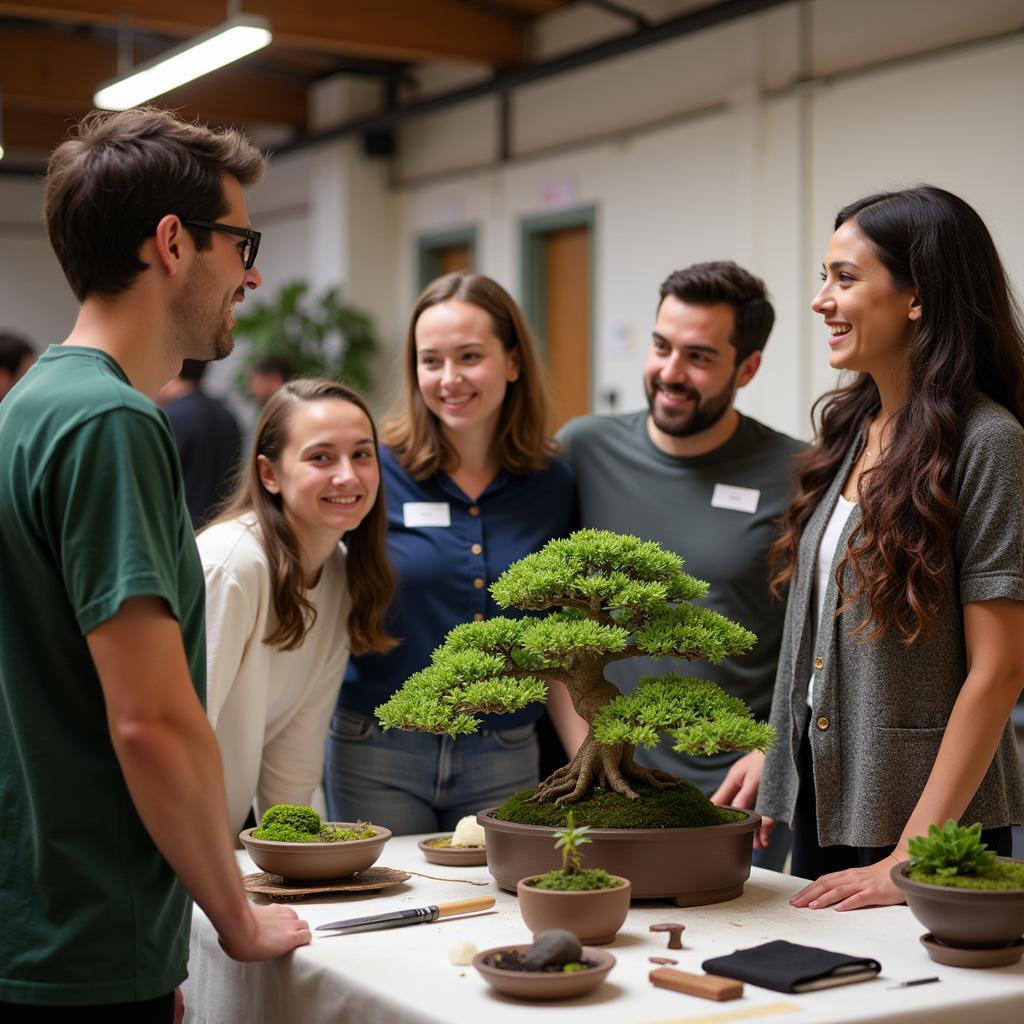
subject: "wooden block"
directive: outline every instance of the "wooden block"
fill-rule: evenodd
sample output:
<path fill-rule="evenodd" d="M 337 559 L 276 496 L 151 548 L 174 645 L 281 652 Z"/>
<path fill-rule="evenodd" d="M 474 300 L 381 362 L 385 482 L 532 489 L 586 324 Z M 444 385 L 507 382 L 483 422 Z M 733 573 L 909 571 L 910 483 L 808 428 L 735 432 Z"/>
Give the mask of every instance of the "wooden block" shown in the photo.
<path fill-rule="evenodd" d="M 711 1000 L 724 1001 L 740 998 L 743 994 L 743 982 L 713 975 L 689 973 L 668 967 L 661 967 L 650 972 L 649 979 L 655 986 Z"/>

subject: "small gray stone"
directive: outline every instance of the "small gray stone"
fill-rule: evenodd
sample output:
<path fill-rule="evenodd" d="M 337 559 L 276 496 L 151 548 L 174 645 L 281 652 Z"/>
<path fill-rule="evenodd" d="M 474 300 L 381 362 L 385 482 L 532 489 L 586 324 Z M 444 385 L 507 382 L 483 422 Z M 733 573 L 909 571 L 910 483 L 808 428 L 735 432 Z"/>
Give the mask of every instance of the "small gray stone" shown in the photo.
<path fill-rule="evenodd" d="M 582 946 L 580 940 L 573 932 L 563 929 L 550 929 L 536 935 L 533 943 L 525 958 L 528 965 L 535 967 L 542 967 L 577 962 L 582 959 Z"/>

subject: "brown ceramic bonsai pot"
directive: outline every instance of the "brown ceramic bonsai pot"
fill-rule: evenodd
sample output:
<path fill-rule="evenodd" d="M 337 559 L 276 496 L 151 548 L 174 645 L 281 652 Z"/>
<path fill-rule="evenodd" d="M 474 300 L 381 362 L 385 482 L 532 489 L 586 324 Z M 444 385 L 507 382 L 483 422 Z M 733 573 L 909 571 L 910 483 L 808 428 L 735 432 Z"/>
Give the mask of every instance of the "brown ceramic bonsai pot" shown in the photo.
<path fill-rule="evenodd" d="M 504 947 L 497 947 L 481 951 L 474 956 L 472 963 L 487 983 L 501 993 L 518 998 L 533 1000 L 552 1000 L 569 998 L 585 994 L 598 987 L 615 964 L 615 959 L 610 953 L 587 946 L 582 947 L 584 960 L 592 961 L 597 965 L 575 972 L 539 973 L 504 970 L 489 963 L 493 955 L 507 949 L 525 953 L 531 948 L 529 944 Z"/>
<path fill-rule="evenodd" d="M 614 888 L 568 891 L 538 888 L 531 884 L 539 875 L 519 880 L 516 888 L 521 916 L 535 937 L 545 930 L 567 928 L 576 934 L 584 945 L 594 946 L 610 944 L 626 919 L 630 904 L 631 884 L 628 879 L 613 875 L 620 884 Z"/>
<path fill-rule="evenodd" d="M 392 832 L 383 826 L 372 825 L 377 833 L 373 838 L 323 843 L 282 842 L 257 839 L 252 834 L 256 828 L 246 829 L 238 835 L 253 862 L 264 871 L 282 876 L 286 880 L 319 882 L 347 877 L 369 868 L 376 862 Z M 325 822 L 324 826 L 334 826 L 340 828 L 354 828 L 358 823 Z"/>
<path fill-rule="evenodd" d="M 633 899 L 673 899 L 678 907 L 701 906 L 738 898 L 750 873 L 754 833 L 762 820 L 756 812 L 744 811 L 745 819 L 721 825 L 659 829 L 618 829 L 590 828 L 586 835 L 594 844 L 588 847 L 587 861 L 631 882 Z M 561 857 L 554 847 L 554 827 L 503 822 L 493 818 L 494 807 L 478 813 L 477 820 L 485 830 L 488 868 L 500 888 L 515 893 L 518 880 L 561 867 Z"/>
<path fill-rule="evenodd" d="M 904 862 L 893 867 L 890 873 L 892 880 L 904 893 L 911 912 L 931 932 L 931 937 L 941 945 L 966 950 L 1000 950 L 1015 946 L 1019 948 L 1016 959 L 1024 952 L 1024 888 L 1004 890 L 989 890 L 954 888 L 915 881 L 905 874 L 911 863 Z M 930 956 L 933 949 L 926 943 Z"/>

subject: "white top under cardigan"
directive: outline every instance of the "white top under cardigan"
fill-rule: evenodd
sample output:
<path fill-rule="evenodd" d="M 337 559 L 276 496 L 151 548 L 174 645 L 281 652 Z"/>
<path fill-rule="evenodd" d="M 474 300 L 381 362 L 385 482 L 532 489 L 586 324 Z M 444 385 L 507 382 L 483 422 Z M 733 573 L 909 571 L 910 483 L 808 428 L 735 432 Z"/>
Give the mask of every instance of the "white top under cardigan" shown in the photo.
<path fill-rule="evenodd" d="M 814 644 L 822 621 L 824 598 L 833 569 L 837 547 L 850 514 L 857 504 L 847 499 L 840 494 L 822 537 L 818 552 L 815 571 L 813 607 L 815 611 L 814 628 Z M 813 708 L 814 675 L 812 672 L 809 682 L 807 696 L 807 706 Z"/>
<path fill-rule="evenodd" d="M 206 529 L 197 538 L 206 584 L 207 672 L 207 711 L 221 749 L 230 828 L 237 836 L 255 799 L 258 815 L 276 803 L 308 804 L 322 776 L 325 738 L 349 654 L 346 628 L 350 605 L 343 547 L 324 565 L 318 582 L 306 595 L 317 610 L 317 620 L 299 648 L 286 652 L 262 642 L 276 627 L 269 568 L 253 517 L 245 516 Z"/>

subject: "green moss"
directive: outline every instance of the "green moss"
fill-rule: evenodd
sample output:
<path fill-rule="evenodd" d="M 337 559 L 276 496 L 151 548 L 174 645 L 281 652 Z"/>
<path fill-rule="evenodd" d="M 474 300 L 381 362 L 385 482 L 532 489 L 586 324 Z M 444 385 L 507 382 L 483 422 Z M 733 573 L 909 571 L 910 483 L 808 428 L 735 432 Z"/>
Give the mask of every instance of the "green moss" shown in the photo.
<path fill-rule="evenodd" d="M 260 827 L 252 832 L 253 838 L 269 841 L 296 843 L 329 843 L 371 838 L 377 835 L 376 830 L 368 823 L 357 822 L 355 828 L 325 827 L 318 813 L 308 806 L 279 804 L 268 809 L 262 817 Z"/>
<path fill-rule="evenodd" d="M 577 824 L 600 828 L 669 828 L 717 825 L 742 820 L 743 813 L 715 806 L 696 786 L 682 781 L 679 786 L 664 790 L 656 790 L 638 784 L 633 787 L 642 799 L 634 801 L 603 788 L 594 788 L 581 800 L 571 805 Z M 567 806 L 553 803 L 529 803 L 535 790 L 529 789 L 514 794 L 494 812 L 494 817 L 501 821 L 557 827 L 565 825 Z"/>
<path fill-rule="evenodd" d="M 355 828 L 344 828 L 330 827 L 326 828 L 319 833 L 316 841 L 323 842 L 340 842 L 373 838 L 378 834 L 371 824 L 358 822 Z"/>
<path fill-rule="evenodd" d="M 590 869 L 581 869 L 568 873 L 561 869 L 555 869 L 537 877 L 530 885 L 534 888 L 561 891 L 590 891 L 614 888 L 622 885 L 620 881 L 599 867 Z"/>
<path fill-rule="evenodd" d="M 302 833 L 314 835 L 320 831 L 322 823 L 319 814 L 310 807 L 302 805 L 278 804 L 269 808 L 262 816 L 260 826 L 261 831 L 273 826 L 287 826 L 295 829 Z M 269 838 L 258 834 L 257 838 Z"/>
<path fill-rule="evenodd" d="M 586 969 L 585 964 L 578 962 L 571 962 L 563 965 L 562 969 L 563 973 L 575 973 Z"/>
<path fill-rule="evenodd" d="M 306 832 L 284 823 L 272 823 L 266 826 L 255 830 L 252 834 L 253 838 L 268 841 L 295 843 L 317 842 L 317 834 Z"/>
<path fill-rule="evenodd" d="M 927 884 L 944 886 L 949 888 L 983 890 L 1003 890 L 1024 889 L 1024 862 L 1018 861 L 1009 862 L 998 861 L 975 875 L 944 875 L 928 871 L 918 867 L 912 867 L 907 872 L 907 877 L 915 881 Z"/>

